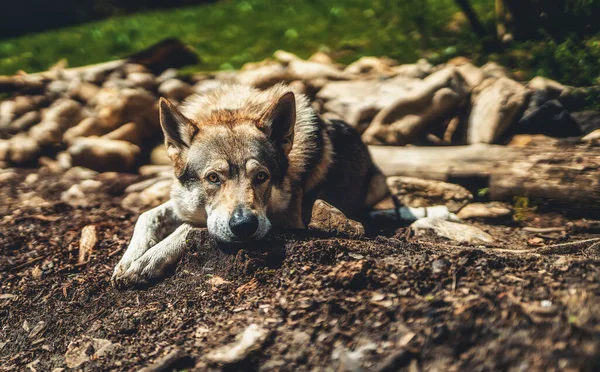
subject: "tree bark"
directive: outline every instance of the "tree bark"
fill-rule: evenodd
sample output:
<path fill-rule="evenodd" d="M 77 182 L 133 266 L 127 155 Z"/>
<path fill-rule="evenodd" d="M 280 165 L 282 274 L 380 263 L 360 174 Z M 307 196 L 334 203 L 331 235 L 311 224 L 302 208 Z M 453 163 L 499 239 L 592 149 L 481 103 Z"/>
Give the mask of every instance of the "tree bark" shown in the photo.
<path fill-rule="evenodd" d="M 456 0 L 457 5 L 459 6 L 465 15 L 468 19 L 474 32 L 479 36 L 477 37 L 483 38 L 487 36 L 487 32 L 486 31 L 470 4 L 468 0 Z"/>

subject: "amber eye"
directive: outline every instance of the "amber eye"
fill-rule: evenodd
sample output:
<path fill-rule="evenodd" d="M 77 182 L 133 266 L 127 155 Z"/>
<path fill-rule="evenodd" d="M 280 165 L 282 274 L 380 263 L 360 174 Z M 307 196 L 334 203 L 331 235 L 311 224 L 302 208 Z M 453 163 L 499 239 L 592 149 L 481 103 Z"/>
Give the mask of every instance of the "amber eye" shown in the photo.
<path fill-rule="evenodd" d="M 256 180 L 259 182 L 263 182 L 267 180 L 268 178 L 268 174 L 265 172 L 259 172 L 256 176 Z"/>
<path fill-rule="evenodd" d="M 209 173 L 206 178 L 207 178 L 208 181 L 214 184 L 220 184 L 220 180 L 219 176 L 216 173 L 212 172 L 214 173 Z"/>

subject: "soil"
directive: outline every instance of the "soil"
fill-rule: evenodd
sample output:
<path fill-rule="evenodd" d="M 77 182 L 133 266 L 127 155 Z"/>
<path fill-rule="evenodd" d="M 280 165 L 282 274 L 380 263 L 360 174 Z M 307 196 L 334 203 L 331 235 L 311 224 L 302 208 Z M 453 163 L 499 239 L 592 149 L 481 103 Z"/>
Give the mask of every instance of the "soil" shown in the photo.
<path fill-rule="evenodd" d="M 90 371 L 111 370 L 133 371 L 161 360 L 166 362 L 148 370 L 377 370 L 381 371 L 458 370 L 600 370 L 600 269 L 598 251 L 584 250 L 562 255 L 536 253 L 532 247 L 588 239 L 600 235 L 556 233 L 528 233 L 521 226 L 564 226 L 568 220 L 560 214 L 547 214 L 532 210 L 523 222 L 500 225 L 475 224 L 497 238 L 496 248 L 461 245 L 435 237 L 413 239 L 403 226 L 379 236 L 355 240 L 307 232 L 277 233 L 260 245 L 241 250 L 215 247 L 204 231 L 195 231 L 188 254 L 168 278 L 147 288 L 121 291 L 111 286 L 109 277 L 128 244 L 137 215 L 120 207 L 125 186 L 140 180 L 139 176 L 95 177 L 105 183 L 101 193 L 90 195 L 91 207 L 75 209 L 60 201 L 60 193 L 76 182 L 51 174 L 41 175 L 35 183 L 23 183 L 30 170 L 19 170 L 15 177 L 5 177 L 0 186 L 0 370 L 50 370 L 66 367 L 65 355 L 70 344 L 87 336 L 112 342 L 111 352 L 98 356 L 93 348 L 86 350 L 88 360 L 75 369 Z M 216 362 L 208 356 L 216 349 L 232 343 L 251 324 L 257 324 L 267 336 L 234 362 Z M 80 233 L 86 225 L 96 225 L 99 240 L 88 262 L 78 263 Z M 161 358 L 173 351 L 169 362 Z"/>

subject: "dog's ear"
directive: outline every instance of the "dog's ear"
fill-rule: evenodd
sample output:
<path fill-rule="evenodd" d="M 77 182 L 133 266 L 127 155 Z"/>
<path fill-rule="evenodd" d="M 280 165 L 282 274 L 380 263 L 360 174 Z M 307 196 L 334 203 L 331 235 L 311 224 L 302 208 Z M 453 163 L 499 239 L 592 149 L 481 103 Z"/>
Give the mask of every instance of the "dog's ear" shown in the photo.
<path fill-rule="evenodd" d="M 276 146 L 280 148 L 287 157 L 293 145 L 294 133 L 294 129 L 296 121 L 296 104 L 295 97 L 293 92 L 287 92 L 278 99 L 262 116 L 260 120 L 260 124 L 266 134 Z"/>
<path fill-rule="evenodd" d="M 167 155 L 173 162 L 176 174 L 179 174 L 185 164 L 184 157 L 188 149 L 191 144 L 191 140 L 193 136 L 198 129 L 170 102 L 164 98 L 160 98 L 159 104 L 160 118 L 160 124 L 165 137 L 165 145 L 167 149 Z"/>

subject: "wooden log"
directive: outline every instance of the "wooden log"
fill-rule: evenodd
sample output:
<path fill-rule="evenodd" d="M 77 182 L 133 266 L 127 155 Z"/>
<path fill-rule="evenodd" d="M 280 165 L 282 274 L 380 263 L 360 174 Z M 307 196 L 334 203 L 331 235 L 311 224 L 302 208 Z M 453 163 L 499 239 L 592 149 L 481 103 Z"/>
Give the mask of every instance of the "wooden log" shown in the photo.
<path fill-rule="evenodd" d="M 554 146 L 519 148 L 494 145 L 473 145 L 471 146 L 439 147 L 393 147 L 371 146 L 369 148 L 375 162 L 387 176 L 408 176 L 439 180 L 467 185 L 489 186 L 491 200 L 511 200 L 516 196 L 524 196 L 560 205 L 567 209 L 600 210 L 600 147 L 576 146 Z"/>

